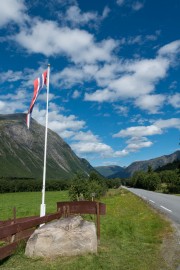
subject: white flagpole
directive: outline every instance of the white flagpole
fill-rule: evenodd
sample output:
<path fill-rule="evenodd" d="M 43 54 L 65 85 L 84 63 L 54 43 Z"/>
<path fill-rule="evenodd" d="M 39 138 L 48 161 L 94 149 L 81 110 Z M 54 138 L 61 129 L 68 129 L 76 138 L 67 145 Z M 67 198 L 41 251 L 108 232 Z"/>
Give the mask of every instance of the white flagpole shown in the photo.
<path fill-rule="evenodd" d="M 49 90 L 49 86 L 50 70 L 50 64 L 48 64 L 47 81 L 47 96 L 46 113 L 46 122 L 45 133 L 45 137 L 44 154 L 44 163 L 43 174 L 43 178 L 42 195 L 42 203 L 40 209 L 40 217 L 45 216 L 46 211 L 45 196 L 45 190 L 46 174 L 46 165 L 47 149 L 47 139 L 48 123 L 48 106 Z"/>

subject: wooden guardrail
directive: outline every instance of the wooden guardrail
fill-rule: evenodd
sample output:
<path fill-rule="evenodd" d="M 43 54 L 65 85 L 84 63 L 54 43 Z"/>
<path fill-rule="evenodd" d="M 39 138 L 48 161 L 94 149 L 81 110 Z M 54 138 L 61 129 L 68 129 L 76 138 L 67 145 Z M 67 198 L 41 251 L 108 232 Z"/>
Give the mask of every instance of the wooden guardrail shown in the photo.
<path fill-rule="evenodd" d="M 0 260 L 1 260 L 9 256 L 14 253 L 21 240 L 27 241 L 28 239 L 31 235 L 38 225 L 43 224 L 56 219 L 59 219 L 62 215 L 60 212 L 52 214 L 41 217 L 27 217 L 27 220 L 22 220 L 18 222 L 16 219 L 16 223 L 3 226 L 0 227 L 0 241 L 4 242 L 4 246 L 0 247 Z"/>
<path fill-rule="evenodd" d="M 75 201 L 71 202 L 57 202 L 57 211 L 61 213 L 65 216 L 67 216 L 71 214 L 95 214 L 97 218 L 96 217 L 97 231 L 97 238 L 99 242 L 100 240 L 100 215 L 105 215 L 106 213 L 106 205 L 102 203 L 94 201 Z"/>
<path fill-rule="evenodd" d="M 106 205 L 102 203 L 93 201 L 94 202 L 88 201 L 81 201 L 77 202 L 57 202 L 57 213 L 51 214 L 41 217 L 34 216 L 3 221 L 0 222 L 0 242 L 4 244 L 0 248 L 0 260 L 4 259 L 14 253 L 16 249 L 22 240 L 26 242 L 31 235 L 37 227 L 41 224 L 43 224 L 59 218 L 63 216 L 66 217 L 72 214 L 95 214 L 97 217 L 97 235 L 98 241 L 100 238 L 100 215 L 105 215 L 106 211 Z"/>

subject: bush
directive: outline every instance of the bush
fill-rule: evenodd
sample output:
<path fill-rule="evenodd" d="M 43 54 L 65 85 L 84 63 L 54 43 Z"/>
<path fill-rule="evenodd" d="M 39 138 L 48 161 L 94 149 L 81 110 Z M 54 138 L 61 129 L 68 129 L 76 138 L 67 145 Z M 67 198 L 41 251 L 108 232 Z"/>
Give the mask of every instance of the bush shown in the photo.
<path fill-rule="evenodd" d="M 139 171 L 134 173 L 134 174 L 131 179 L 130 184 L 132 186 L 138 188 L 140 188 L 154 191 L 159 188 L 160 184 L 160 178 L 158 174 L 150 170 L 148 170 L 148 172 Z"/>
<path fill-rule="evenodd" d="M 120 187 L 122 183 L 121 184 L 121 179 L 120 178 L 116 178 L 114 179 L 107 179 L 105 180 L 106 182 L 107 187 L 110 188 L 115 188 L 115 189 Z"/>
<path fill-rule="evenodd" d="M 153 173 L 148 173 L 146 176 L 146 184 L 144 188 L 148 190 L 154 191 L 158 189 L 160 187 L 160 183 L 161 183 L 159 175 L 157 173 L 151 172 Z"/>
<path fill-rule="evenodd" d="M 92 194 L 96 196 L 93 196 L 98 199 L 99 198 L 105 194 L 107 190 L 107 186 L 104 179 L 97 174 L 93 172 L 92 172 L 89 177 L 86 176 L 81 173 L 77 173 L 73 180 L 69 189 L 69 195 L 72 201 L 87 199 L 85 200 L 89 200 L 92 198 Z"/>
<path fill-rule="evenodd" d="M 148 171 L 146 172 L 141 171 L 135 172 L 133 176 L 131 178 L 129 184 L 134 187 L 139 188 L 141 188 L 154 191 L 156 190 L 160 190 L 165 193 L 180 193 L 180 176 L 179 169 L 162 171 L 157 173 L 158 172 L 153 172 L 151 167 L 148 167 Z"/>

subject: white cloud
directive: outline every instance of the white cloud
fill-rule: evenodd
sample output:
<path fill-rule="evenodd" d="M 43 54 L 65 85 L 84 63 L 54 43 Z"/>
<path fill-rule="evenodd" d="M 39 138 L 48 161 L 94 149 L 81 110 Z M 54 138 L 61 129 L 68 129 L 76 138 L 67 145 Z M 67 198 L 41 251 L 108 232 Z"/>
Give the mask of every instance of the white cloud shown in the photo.
<path fill-rule="evenodd" d="M 26 9 L 23 0 L 4 0 L 6 1 L 1 1 L 0 12 L 0 27 L 2 27 L 6 25 L 7 23 L 12 22 L 18 23 L 22 23 L 25 17 L 24 12 Z"/>
<path fill-rule="evenodd" d="M 20 101 L 14 100 L 16 101 L 0 101 L 0 114 L 10 114 L 14 113 L 18 111 L 21 111 L 25 110 L 26 107 L 20 99 Z"/>
<path fill-rule="evenodd" d="M 123 71 L 124 73 L 124 67 L 121 61 L 113 62 L 113 61 L 110 63 L 106 63 L 102 66 L 98 67 L 95 67 L 93 73 L 94 71 L 94 76 L 96 81 L 99 86 L 104 87 L 108 86 L 110 82 L 117 78 Z"/>
<path fill-rule="evenodd" d="M 86 153 L 86 154 L 93 153 L 98 153 L 102 156 L 105 157 L 111 155 L 112 150 L 111 147 L 103 143 L 99 142 L 85 142 L 81 141 L 77 143 L 72 143 L 71 146 L 74 151 L 80 155 Z"/>
<path fill-rule="evenodd" d="M 130 152 L 126 149 L 122 149 L 124 150 L 118 151 L 115 152 L 113 157 L 123 157 L 128 155 L 129 153 Z"/>
<path fill-rule="evenodd" d="M 118 105 L 114 105 L 114 108 L 117 114 L 118 113 L 120 115 L 122 115 L 127 116 L 129 111 L 129 108 L 126 106 Z"/>
<path fill-rule="evenodd" d="M 115 100 L 116 96 L 114 92 L 109 90 L 110 89 L 106 89 L 102 90 L 97 90 L 93 93 L 92 94 L 86 93 L 85 96 L 84 100 L 87 101 L 96 101 L 100 102 L 109 101 L 109 102 L 113 100 Z"/>
<path fill-rule="evenodd" d="M 72 98 L 77 99 L 79 96 L 80 98 L 81 92 L 77 90 L 76 90 L 73 92 Z"/>
<path fill-rule="evenodd" d="M 65 108 L 56 104 L 57 103 L 50 102 L 49 104 L 49 108 L 51 111 L 55 111 L 60 112 L 61 111 L 65 111 Z"/>
<path fill-rule="evenodd" d="M 135 1 L 134 3 L 134 1 L 120 0 L 116 0 L 117 5 L 122 6 L 124 5 L 131 8 L 135 11 L 137 11 L 143 8 L 144 7 L 144 3 L 139 1 Z"/>
<path fill-rule="evenodd" d="M 133 136 L 137 137 L 148 136 L 157 134 L 161 134 L 162 132 L 161 128 L 160 128 L 155 125 L 152 125 L 148 126 L 140 126 L 130 127 L 126 129 L 122 130 L 119 132 L 113 135 L 113 137 L 135 137 Z"/>
<path fill-rule="evenodd" d="M 51 75 L 51 80 L 54 84 L 62 86 L 66 88 L 70 88 L 78 84 L 82 84 L 85 82 L 89 81 L 93 81 L 95 80 L 99 86 L 105 86 L 109 84 L 112 80 L 116 78 L 118 73 L 121 72 L 123 68 L 120 62 L 116 63 L 111 62 L 113 63 L 106 63 L 98 65 L 98 63 L 94 64 L 88 63 L 90 64 L 80 64 L 75 66 L 73 65 L 69 67 L 67 67 L 59 73 Z"/>
<path fill-rule="evenodd" d="M 9 93 L 6 95 L 0 95 L 0 99 L 3 100 L 7 101 L 6 102 L 10 101 L 19 100 L 23 102 L 25 99 L 27 95 L 26 91 L 21 89 L 19 90 L 18 90 L 12 94 L 13 93 Z"/>
<path fill-rule="evenodd" d="M 169 87 L 169 89 L 176 89 L 177 87 L 177 81 L 172 81 Z"/>
<path fill-rule="evenodd" d="M 85 74 L 82 68 L 76 67 L 67 67 L 62 71 L 58 73 L 51 76 L 51 81 L 54 85 L 66 87 L 64 88 L 70 88 L 75 85 L 78 84 L 83 84 L 84 80 L 89 80 L 89 75 Z"/>
<path fill-rule="evenodd" d="M 136 11 L 137 11 L 143 8 L 144 6 L 145 5 L 141 2 L 137 1 L 132 4 L 132 9 Z"/>
<path fill-rule="evenodd" d="M 73 135 L 76 133 L 73 133 L 84 128 L 85 126 L 85 122 L 82 120 L 78 120 L 76 116 L 74 115 L 65 116 L 61 114 L 60 115 L 58 111 L 50 111 L 49 114 L 49 122 L 48 127 L 59 134 L 61 137 L 65 138 L 64 136 L 68 134 L 68 138 L 70 134 Z M 44 110 L 40 110 L 39 111 L 38 106 L 36 106 L 33 111 L 33 113 L 32 117 L 37 120 L 40 124 L 45 125 L 45 117 L 46 111 Z"/>
<path fill-rule="evenodd" d="M 123 67 L 125 74 L 120 74 L 119 78 L 111 80 L 108 85 L 108 88 L 96 90 L 93 94 L 89 93 L 85 95 L 85 100 L 102 102 L 105 101 L 113 101 L 119 99 L 130 98 L 134 98 L 151 93 L 155 88 L 156 83 L 161 79 L 165 77 L 169 66 L 169 61 L 164 58 L 158 57 L 154 59 L 146 59 L 126 62 Z"/>
<path fill-rule="evenodd" d="M 61 137 L 65 139 L 71 138 L 75 133 L 74 131 L 70 130 L 61 130 L 60 134 L 60 138 Z"/>
<path fill-rule="evenodd" d="M 99 138 L 98 140 L 98 136 L 96 136 L 90 131 L 84 132 L 80 131 L 80 132 L 76 134 L 73 138 L 73 140 L 77 141 L 81 141 L 94 142 L 98 142 Z"/>
<path fill-rule="evenodd" d="M 79 155 L 94 154 L 92 153 L 98 154 L 102 157 L 104 158 L 113 157 L 117 157 L 122 156 L 122 153 L 113 150 L 109 145 L 102 143 L 98 136 L 93 134 L 91 131 L 84 132 L 80 131 L 79 130 L 72 138 L 72 140 L 76 142 L 72 143 L 71 142 L 71 146 L 74 151 Z"/>
<path fill-rule="evenodd" d="M 135 152 L 142 148 L 153 146 L 151 145 L 154 144 L 145 137 L 133 137 L 128 140 L 127 141 L 127 145 L 126 150 L 127 148 L 129 152 Z"/>
<path fill-rule="evenodd" d="M 135 105 L 141 109 L 147 111 L 152 114 L 154 114 L 158 113 L 160 109 L 161 109 L 163 105 L 165 100 L 166 100 L 166 96 L 160 94 L 158 95 L 146 95 L 138 97 L 135 101 Z"/>
<path fill-rule="evenodd" d="M 63 15 L 63 19 L 66 21 L 67 21 L 71 22 L 73 26 L 82 25 L 86 24 L 90 22 L 96 21 L 98 20 L 98 16 L 97 12 L 88 12 L 82 13 L 80 9 L 77 5 L 75 5 L 68 8 L 65 15 Z"/>
<path fill-rule="evenodd" d="M 40 93 L 39 97 L 38 95 L 38 100 L 40 100 L 46 102 L 47 98 L 47 96 L 46 92 L 44 93 Z M 56 98 L 54 94 L 50 93 L 49 92 L 48 99 L 50 101 Z"/>
<path fill-rule="evenodd" d="M 135 44 L 141 44 L 143 41 L 143 39 L 141 35 L 139 35 L 135 37 L 131 37 L 126 40 L 124 40 L 124 43 L 127 43 L 128 45 Z"/>
<path fill-rule="evenodd" d="M 127 71 L 132 72 L 134 72 L 135 76 L 140 79 L 144 79 L 148 81 L 148 83 L 154 83 L 158 80 L 164 77 L 169 66 L 169 61 L 166 59 L 159 57 L 154 58 L 156 59 L 144 59 L 135 61 L 131 64 L 127 65 Z"/>
<path fill-rule="evenodd" d="M 102 19 L 104 19 L 108 16 L 110 12 L 110 8 L 107 6 L 105 6 L 105 7 L 102 14 Z"/>
<path fill-rule="evenodd" d="M 112 136 L 115 137 L 131 137 L 131 140 L 135 137 L 136 139 L 141 137 L 141 141 L 143 136 L 150 136 L 154 135 L 161 134 L 163 133 L 163 129 L 171 128 L 175 128 L 179 129 L 180 127 L 180 119 L 178 118 L 172 118 L 170 119 L 162 120 L 162 119 L 155 121 L 154 121 L 153 125 L 145 126 L 140 126 L 128 127 L 127 129 L 123 129 L 117 133 Z M 131 142 L 131 141 L 128 141 L 128 143 Z"/>
<path fill-rule="evenodd" d="M 172 42 L 168 44 L 167 44 L 159 49 L 159 55 L 164 56 L 168 56 L 179 53 L 180 51 L 180 40 L 177 40 Z"/>
<path fill-rule="evenodd" d="M 154 121 L 154 125 L 155 125 L 159 128 L 161 129 L 174 128 L 180 129 L 180 118 L 173 118 L 169 119 L 163 120 L 162 119 L 155 122 Z"/>
<path fill-rule="evenodd" d="M 125 151 L 127 154 L 131 152 L 136 152 L 140 149 L 146 147 L 150 147 L 154 144 L 144 136 L 150 136 L 162 134 L 166 129 L 173 128 L 180 129 L 180 119 L 178 118 L 173 118 L 169 119 L 163 120 L 162 119 L 155 121 L 154 121 L 153 125 L 145 126 L 141 126 L 129 127 L 125 129 L 119 130 L 121 131 L 113 135 L 113 137 L 119 137 L 124 138 L 129 137 L 129 138 L 126 142 L 127 144 L 125 148 L 121 151 L 119 152 Z"/>
<path fill-rule="evenodd" d="M 168 98 L 169 105 L 170 103 L 173 107 L 178 109 L 179 107 L 180 109 L 180 94 L 178 93 L 177 93 L 173 95 Z"/>
<path fill-rule="evenodd" d="M 103 40 L 103 41 L 99 43 L 95 43 L 93 35 L 84 30 L 76 29 L 72 29 L 65 27 L 60 28 L 55 22 L 50 21 L 46 21 L 34 20 L 31 28 L 23 28 L 19 33 L 11 38 L 16 41 L 31 53 L 41 53 L 47 56 L 64 55 L 68 57 L 76 63 L 86 62 L 89 63 L 93 63 L 97 61 L 108 61 L 112 60 L 112 52 L 115 48 L 117 46 L 117 42 L 112 39 Z M 49 35 L 44 35 L 44 28 L 48 34 Z"/>
<path fill-rule="evenodd" d="M 1 83 L 8 82 L 15 82 L 21 80 L 22 80 L 22 71 L 17 71 L 9 70 L 5 72 L 1 72 L 0 75 L 0 81 Z"/>
<path fill-rule="evenodd" d="M 120 6 L 122 6 L 124 4 L 125 0 L 117 0 L 116 3 Z"/>
<path fill-rule="evenodd" d="M 68 25 L 68 24 L 72 27 L 78 27 L 86 25 L 92 27 L 97 27 L 101 21 L 105 19 L 108 15 L 110 11 L 109 7 L 105 6 L 104 11 L 103 9 L 102 15 L 99 15 L 97 11 L 82 12 L 77 3 L 76 1 L 74 4 L 68 7 L 65 13 L 60 13 L 59 15 L 59 19 L 60 19 L 62 24 L 64 25 Z"/>
<path fill-rule="evenodd" d="M 171 59 L 167 58 L 166 55 L 169 52 L 176 54 L 178 51 L 179 42 L 175 41 L 177 42 L 168 44 L 160 49 L 156 58 L 152 59 L 147 59 L 133 60 L 119 63 L 120 68 L 115 74 L 114 67 L 108 70 L 109 74 L 108 80 L 103 80 L 103 76 L 107 73 L 101 73 L 101 76 L 98 77 L 98 71 L 96 75 L 97 82 L 101 85 L 101 80 L 104 84 L 104 89 L 99 89 L 92 93 L 85 93 L 85 100 L 102 102 L 107 101 L 111 102 L 118 99 L 131 98 L 140 98 L 140 96 L 145 96 L 149 94 L 155 90 L 155 86 L 159 81 L 167 76 L 167 72 L 171 64 Z M 164 97 L 159 94 L 158 99 L 159 104 L 163 103 Z M 142 107 L 142 103 L 140 100 L 136 102 Z M 153 102 L 154 97 L 152 96 L 148 98 Z M 151 110 L 157 110 L 158 104 Z"/>

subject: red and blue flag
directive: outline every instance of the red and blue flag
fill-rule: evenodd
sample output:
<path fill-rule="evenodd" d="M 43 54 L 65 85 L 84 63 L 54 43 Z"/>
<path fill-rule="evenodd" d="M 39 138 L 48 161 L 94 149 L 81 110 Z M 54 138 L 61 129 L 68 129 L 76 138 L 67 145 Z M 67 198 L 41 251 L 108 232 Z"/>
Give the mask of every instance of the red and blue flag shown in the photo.
<path fill-rule="evenodd" d="M 40 77 L 34 80 L 34 91 L 32 100 L 27 114 L 26 122 L 28 129 L 30 125 L 30 120 L 33 109 L 36 101 L 41 89 L 42 89 L 44 85 L 47 85 L 47 71 L 48 70 L 44 71 Z"/>

